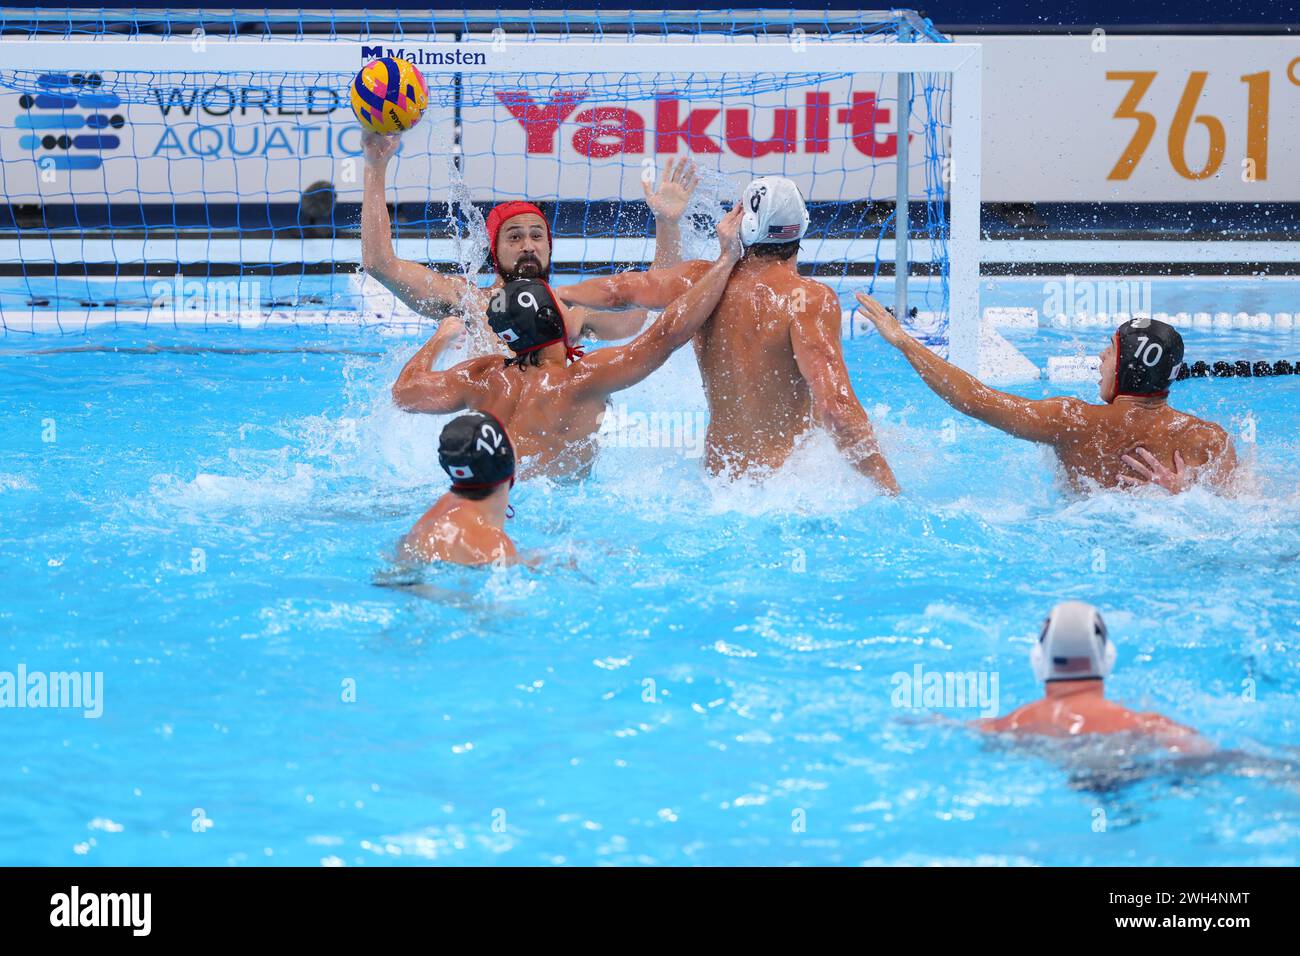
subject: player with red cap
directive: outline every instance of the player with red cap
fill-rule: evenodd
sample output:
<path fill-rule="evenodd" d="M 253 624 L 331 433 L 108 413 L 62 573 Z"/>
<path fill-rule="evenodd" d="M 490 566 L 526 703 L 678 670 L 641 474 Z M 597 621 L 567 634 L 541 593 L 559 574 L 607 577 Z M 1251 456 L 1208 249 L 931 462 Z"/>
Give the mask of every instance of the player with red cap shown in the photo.
<path fill-rule="evenodd" d="M 491 209 L 485 221 L 491 261 L 498 275 L 498 283 L 518 278 L 546 279 L 549 275 L 549 266 L 552 237 L 549 224 L 539 207 L 528 201 L 509 201 L 498 204 Z M 500 257 L 504 254 L 508 265 L 503 266 Z"/>
<path fill-rule="evenodd" d="M 515 278 L 548 279 L 552 256 L 552 237 L 549 222 L 539 207 L 527 201 L 502 202 L 489 212 L 486 222 L 491 263 L 497 275 L 490 289 L 482 289 L 465 277 L 442 273 L 419 263 L 398 258 L 393 246 L 391 221 L 385 197 L 387 167 L 400 143 L 400 135 L 366 133 L 361 136 L 366 165 L 362 210 L 362 265 L 365 270 L 417 313 L 440 319 L 455 312 L 468 317 L 482 316 L 490 291 Z M 680 221 L 698 180 L 693 165 L 684 160 L 669 163 L 656 188 L 643 183 L 647 202 L 656 217 L 656 265 L 665 266 L 680 261 Z M 601 339 L 623 339 L 636 332 L 644 324 L 645 310 L 610 311 L 580 307 L 563 309 L 570 338 L 576 342 L 585 333 Z M 420 361 L 429 360 L 427 350 L 421 350 Z M 450 330 L 438 344 L 450 338 Z M 486 336 L 486 328 L 477 327 Z"/>

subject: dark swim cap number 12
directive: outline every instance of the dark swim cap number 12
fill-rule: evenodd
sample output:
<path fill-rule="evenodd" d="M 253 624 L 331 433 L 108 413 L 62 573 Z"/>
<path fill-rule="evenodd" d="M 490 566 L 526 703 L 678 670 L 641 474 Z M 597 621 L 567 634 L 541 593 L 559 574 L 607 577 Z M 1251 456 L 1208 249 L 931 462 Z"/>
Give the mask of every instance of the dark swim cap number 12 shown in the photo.
<path fill-rule="evenodd" d="M 476 443 L 476 445 L 489 455 L 493 455 L 501 446 L 503 439 L 500 433 L 490 423 L 482 423 L 480 430 L 480 435 Z M 489 442 L 484 436 L 491 436 L 491 442 Z"/>

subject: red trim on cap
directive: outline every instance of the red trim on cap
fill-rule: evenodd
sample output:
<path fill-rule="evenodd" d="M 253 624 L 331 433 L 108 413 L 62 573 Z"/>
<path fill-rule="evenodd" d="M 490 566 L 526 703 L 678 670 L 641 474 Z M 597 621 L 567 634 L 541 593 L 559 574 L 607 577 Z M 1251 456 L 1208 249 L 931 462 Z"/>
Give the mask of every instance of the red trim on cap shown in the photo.
<path fill-rule="evenodd" d="M 465 490 L 472 490 L 488 488 L 494 488 L 507 481 L 509 481 L 512 490 L 516 480 L 513 472 L 508 478 L 499 480 L 498 482 L 470 484 L 458 484 L 454 483 L 450 486 L 452 491 Z M 514 518 L 514 509 L 512 505 L 507 502 L 507 507 L 506 518 Z"/>
<path fill-rule="evenodd" d="M 513 350 L 516 355 L 523 355 L 530 354 L 554 344 L 563 342 L 567 343 L 564 338 L 556 338 L 521 350 Z"/>
<path fill-rule="evenodd" d="M 563 333 L 563 341 L 566 351 L 566 357 L 569 362 L 573 362 L 585 356 L 585 348 L 579 344 L 570 344 L 567 329 L 567 316 L 565 307 L 549 283 L 544 280 L 539 280 L 544 286 L 550 295 L 558 313 L 560 315 Z"/>
<path fill-rule="evenodd" d="M 515 355 L 526 355 L 558 343 L 562 343 L 566 351 L 566 359 L 571 363 L 585 356 L 585 347 L 579 344 L 571 344 L 568 337 L 566 312 L 565 308 L 551 286 L 545 280 L 539 279 L 529 280 L 544 285 L 561 320 L 562 332 L 561 337 L 546 341 L 522 350 L 513 350 Z"/>

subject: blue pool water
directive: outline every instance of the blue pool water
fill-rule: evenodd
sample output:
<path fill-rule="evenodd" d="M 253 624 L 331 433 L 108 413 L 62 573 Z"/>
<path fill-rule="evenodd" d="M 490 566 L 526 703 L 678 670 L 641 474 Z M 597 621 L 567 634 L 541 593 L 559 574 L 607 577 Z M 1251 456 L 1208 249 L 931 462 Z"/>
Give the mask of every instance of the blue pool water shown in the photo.
<path fill-rule="evenodd" d="M 987 277 L 980 282 L 981 306 L 1036 307 L 1048 320 L 1058 312 L 1130 312 L 1288 313 L 1300 315 L 1300 283 L 1289 277 L 1138 278 L 1041 276 L 1037 277 Z M 89 317 L 110 316 L 117 310 L 143 312 L 162 294 L 179 294 L 186 302 L 196 278 L 184 279 L 179 287 L 174 277 L 150 278 L 123 276 L 110 279 L 64 276 L 15 278 L 0 284 L 0 337 L 30 331 L 32 314 L 45 319 L 61 310 L 76 317 L 56 322 L 55 328 L 71 334 L 85 332 Z M 327 275 L 288 274 L 248 277 L 228 294 L 232 304 L 300 309 L 317 313 L 337 314 L 343 322 L 367 311 L 367 300 L 351 273 Z M 942 309 L 942 292 L 937 281 L 921 278 L 911 280 L 911 304 L 922 309 Z M 867 287 L 887 302 L 892 302 L 893 277 L 842 280 L 845 289 Z M 557 286 L 577 280 L 575 276 L 557 277 Z M 1123 308 L 1105 307 L 1123 294 Z M 844 292 L 845 308 L 852 307 L 851 296 Z M 237 280 L 215 279 L 224 286 Z"/>
<path fill-rule="evenodd" d="M 102 671 L 103 717 L 56 709 L 0 710 L 0 864 L 1172 864 L 1295 864 L 1300 856 L 1297 631 L 1300 627 L 1300 378 L 1182 382 L 1174 403 L 1229 428 L 1255 485 L 1243 498 L 1063 494 L 1045 453 L 955 416 L 875 337 L 848 342 L 846 354 L 860 399 L 876 419 L 905 495 L 882 500 L 817 437 L 765 485 L 708 480 L 691 448 L 606 446 L 589 481 L 519 485 L 510 530 L 520 545 L 554 557 L 541 571 L 430 570 L 419 593 L 375 586 L 393 542 L 442 491 L 434 420 L 395 412 L 386 393 L 414 340 L 307 329 L 258 332 L 100 330 L 74 337 L 0 336 L 0 671 Z M 962 726 L 976 709 L 895 707 L 893 675 L 923 670 L 995 673 L 1002 713 L 1036 696 L 1027 650 L 1047 609 L 1065 597 L 1101 605 L 1121 652 L 1109 694 L 1192 725 L 1236 756 L 1215 764 L 1168 763 L 1132 750 L 994 747 Z M 694 423 L 703 407 L 689 351 L 624 398 L 624 412 L 665 412 Z M 1188 359 L 1300 358 L 1300 335 L 1188 331 Z M 43 347 L 147 344 L 348 349 L 379 354 L 37 353 Z M 1103 331 L 1041 331 L 1010 336 L 1041 366 L 1049 355 L 1098 350 Z M 1017 386 L 1020 394 L 1095 396 L 1093 386 Z"/>

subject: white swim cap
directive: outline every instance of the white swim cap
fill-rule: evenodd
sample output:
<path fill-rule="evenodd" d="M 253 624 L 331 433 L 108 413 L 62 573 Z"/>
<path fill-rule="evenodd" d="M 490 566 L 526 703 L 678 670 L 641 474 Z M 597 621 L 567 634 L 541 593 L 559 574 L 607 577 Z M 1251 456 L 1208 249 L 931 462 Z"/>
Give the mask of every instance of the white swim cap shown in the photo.
<path fill-rule="evenodd" d="M 749 183 L 743 194 L 744 212 L 742 219 L 740 236 L 744 245 L 786 242 L 803 238 L 810 224 L 810 218 L 803 198 L 796 184 L 786 177 L 757 177 Z"/>
<path fill-rule="evenodd" d="M 1111 674 L 1117 654 L 1114 644 L 1108 640 L 1106 625 L 1098 609 L 1084 602 L 1066 601 L 1055 606 L 1045 621 L 1038 641 L 1031 649 L 1030 656 L 1035 678 L 1041 682 L 1103 679 Z"/>

